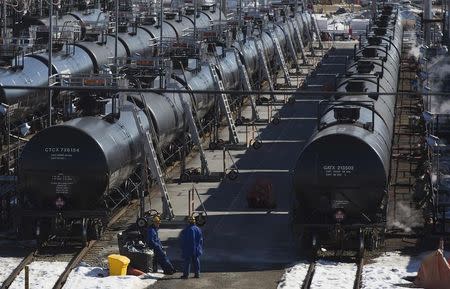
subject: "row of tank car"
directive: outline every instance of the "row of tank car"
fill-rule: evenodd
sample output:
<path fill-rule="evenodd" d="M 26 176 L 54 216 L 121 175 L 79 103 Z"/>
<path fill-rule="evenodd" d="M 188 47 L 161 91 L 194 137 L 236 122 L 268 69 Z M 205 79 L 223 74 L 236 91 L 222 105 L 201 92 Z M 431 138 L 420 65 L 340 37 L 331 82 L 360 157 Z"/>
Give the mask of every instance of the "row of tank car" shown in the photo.
<path fill-rule="evenodd" d="M 20 200 L 19 228 L 27 236 L 35 235 L 39 240 L 45 240 L 49 235 L 70 236 L 81 236 L 83 240 L 97 238 L 113 208 L 130 197 L 130 193 L 135 188 L 129 180 L 140 167 L 142 137 L 139 133 L 131 111 L 121 111 L 118 119 L 104 118 L 97 116 L 84 116 L 45 129 L 36 134 L 23 149 L 19 163 L 18 179 Z M 262 34 L 253 36 L 250 32 L 244 37 L 239 33 L 231 46 L 219 50 L 219 54 L 208 54 L 193 68 L 182 71 L 173 69 L 171 85 L 186 92 L 181 94 L 148 92 L 120 94 L 127 105 L 142 107 L 142 96 L 150 112 L 150 117 L 140 111 L 143 126 L 148 129 L 150 120 L 155 128 L 159 146 L 169 155 L 183 143 L 186 118 L 180 101 L 185 101 L 194 110 L 201 121 L 207 120 L 214 108 L 214 95 L 188 92 L 215 90 L 217 86 L 208 63 L 212 63 L 227 90 L 239 90 L 243 85 L 236 57 L 240 58 L 253 82 L 260 74 L 259 56 L 256 46 L 256 41 L 262 41 L 266 56 L 273 70 L 278 67 L 273 36 L 277 37 L 284 55 L 289 55 L 287 37 L 293 39 L 295 47 L 299 50 L 307 43 L 306 36 L 311 30 L 311 20 L 309 12 L 297 12 L 292 6 L 289 14 L 279 18 L 272 17 L 268 22 L 262 21 Z M 55 55 L 54 68 L 56 73 L 98 72 L 114 52 L 114 38 L 108 35 L 105 43 L 92 42 L 85 40 L 74 44 L 76 52 L 68 56 L 63 52 Z M 160 32 L 156 25 L 140 25 L 134 33 L 119 33 L 119 57 L 131 57 L 135 55 L 158 55 L 158 46 L 147 45 L 157 39 Z M 193 28 L 194 16 L 191 9 L 181 15 L 167 14 L 162 27 L 164 37 L 181 37 L 186 29 Z M 210 22 L 226 18 L 221 12 L 208 6 L 203 6 L 195 21 L 197 28 L 210 26 Z M 17 80 L 0 78 L 1 83 L 24 83 L 22 71 L 35 76 L 35 85 L 46 85 L 45 78 L 41 79 L 35 68 L 25 66 L 17 75 Z M 20 91 L 21 95 L 4 89 L 3 96 L 12 101 L 17 101 L 33 91 Z M 40 61 L 44 70 L 46 54 L 27 56 L 28 61 Z M 105 106 L 105 111 L 111 111 L 111 102 Z M 269 24 L 276 33 L 266 32 Z"/>
<path fill-rule="evenodd" d="M 115 39 L 114 34 L 108 34 L 108 22 L 106 14 L 99 9 L 73 12 L 53 20 L 59 27 L 61 41 L 64 41 L 64 35 L 68 36 L 70 30 L 79 27 L 79 31 L 72 36 L 75 42 L 70 41 L 58 47 L 59 51 L 53 53 L 52 60 L 52 73 L 59 75 L 77 75 L 104 72 L 111 63 L 115 53 Z M 182 12 L 172 13 L 165 13 L 165 18 L 162 22 L 162 29 L 156 24 L 158 20 L 153 17 L 142 17 L 139 23 L 119 27 L 117 50 L 117 57 L 121 59 L 128 59 L 139 56 L 143 57 L 156 56 L 158 52 L 157 42 L 161 35 L 165 39 L 174 39 L 183 37 L 188 31 L 192 31 L 195 23 L 197 29 L 209 28 L 211 24 L 226 19 L 224 14 L 215 8 L 215 5 L 204 5 L 195 18 L 193 8 L 186 9 Z M 11 65 L 0 67 L 0 102 L 9 105 L 18 105 L 15 113 L 22 113 L 12 117 L 18 119 L 24 119 L 25 113 L 29 114 L 38 110 L 44 111 L 47 104 L 46 94 L 41 91 L 29 89 L 4 89 L 3 86 L 47 86 L 48 54 L 44 53 L 31 53 L 13 60 Z M 290 33 L 292 38 L 297 44 L 299 40 L 294 32 L 294 27 L 298 28 L 303 38 L 311 27 L 310 14 L 295 13 L 296 17 L 284 23 L 278 23 L 274 28 L 282 46 L 286 45 L 285 33 Z M 239 46 L 250 75 L 255 76 L 257 55 L 256 48 L 253 41 L 248 41 L 245 45 Z M 264 32 L 262 39 L 267 55 L 271 61 L 275 61 L 274 52 L 274 45 L 269 35 Z M 33 20 L 21 26 L 44 31 L 43 27 L 48 26 L 48 19 Z M 39 34 L 34 35 L 39 38 Z"/>
<path fill-rule="evenodd" d="M 401 17 L 393 6 L 385 5 L 380 8 L 368 35 L 366 43 L 355 48 L 353 62 L 338 83 L 336 91 L 340 93 L 329 101 L 322 102 L 317 131 L 311 137 L 303 149 L 296 164 L 294 181 L 295 195 L 295 202 L 293 206 L 293 223 L 296 234 L 307 248 L 316 248 L 329 246 L 337 248 L 358 248 L 362 251 L 365 247 L 376 248 L 383 237 L 385 228 L 391 155 L 392 149 L 396 96 L 401 55 L 403 31 Z"/>

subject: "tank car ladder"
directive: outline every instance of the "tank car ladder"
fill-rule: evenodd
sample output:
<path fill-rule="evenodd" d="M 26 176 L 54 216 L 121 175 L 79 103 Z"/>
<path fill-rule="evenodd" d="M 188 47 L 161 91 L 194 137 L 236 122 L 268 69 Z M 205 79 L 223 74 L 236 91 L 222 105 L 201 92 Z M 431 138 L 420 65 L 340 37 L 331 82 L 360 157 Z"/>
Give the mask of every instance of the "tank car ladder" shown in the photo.
<path fill-rule="evenodd" d="M 265 74 L 268 80 L 270 89 L 272 92 L 274 89 L 274 87 L 273 82 L 270 73 L 267 60 L 265 54 L 264 48 L 262 42 L 262 40 L 257 40 L 255 41 L 259 56 L 260 56 L 260 63 L 262 63 L 262 67 Z"/>
<path fill-rule="evenodd" d="M 302 56 L 303 64 L 307 64 L 307 60 L 305 52 L 305 48 L 303 42 L 303 41 L 298 24 L 299 23 L 295 20 L 293 21 L 294 25 L 294 30 L 295 34 L 297 37 L 299 42 L 300 50 Z"/>
<path fill-rule="evenodd" d="M 319 49 L 323 49 L 323 44 L 321 39 L 320 32 L 317 21 L 316 17 L 311 12 L 312 23 L 314 27 L 314 32 L 316 33 L 318 42 L 319 42 Z"/>
<path fill-rule="evenodd" d="M 181 95 L 182 94 L 178 93 L 179 98 L 182 103 L 183 110 L 187 115 L 187 120 L 189 128 L 193 138 L 194 143 L 198 148 L 200 153 L 201 165 L 201 174 L 204 175 L 209 176 L 210 172 L 207 161 L 201 142 L 199 133 L 196 124 L 196 120 L 199 125 L 201 123 L 198 118 L 196 109 L 194 105 L 191 108 Z M 187 83 L 186 73 L 182 62 L 180 62 L 180 65 L 185 83 Z M 169 86 L 175 90 L 179 89 L 170 83 L 169 82 Z M 183 160 L 182 165 L 182 174 L 185 169 L 185 163 Z M 194 109 L 195 117 L 192 112 Z"/>
<path fill-rule="evenodd" d="M 315 56 L 315 54 L 312 43 L 313 41 L 313 35 L 311 29 L 310 30 L 308 26 L 306 26 L 306 22 L 303 17 L 303 15 L 301 15 L 300 19 L 301 19 L 303 26 L 307 31 L 306 35 L 307 39 L 310 49 L 312 56 Z M 298 28 L 298 32 L 300 36 L 301 35 L 301 31 L 299 26 Z"/>
<path fill-rule="evenodd" d="M 141 135 L 146 137 L 142 140 L 143 142 L 145 156 L 144 158 L 147 166 L 151 169 L 150 170 L 157 181 L 160 189 L 161 197 L 163 206 L 162 217 L 166 219 L 174 219 L 174 214 L 173 209 L 168 192 L 168 190 L 164 178 L 153 143 L 152 138 L 149 131 L 144 128 L 143 123 L 135 106 L 133 110 L 133 115 L 138 129 Z M 151 122 L 150 113 L 146 104 L 145 99 L 141 93 L 141 101 L 144 106 L 144 111 L 148 118 L 150 127 L 153 127 L 153 123 Z"/>
<path fill-rule="evenodd" d="M 209 170 L 207 161 L 201 142 L 198 130 L 195 121 L 191 108 L 188 103 L 184 100 L 180 93 L 178 94 L 182 103 L 183 110 L 187 116 L 187 120 L 190 132 L 191 132 L 194 143 L 196 144 L 198 148 L 200 153 L 201 165 L 201 171 L 202 175 L 210 175 L 210 171 Z M 176 89 L 176 86 L 172 88 Z"/>
<path fill-rule="evenodd" d="M 252 88 L 246 67 L 243 64 L 240 58 L 239 53 L 236 49 L 234 51 L 237 64 L 240 72 L 241 80 L 243 80 L 243 84 L 244 88 L 248 91 L 252 91 Z M 252 109 L 252 119 L 254 120 L 258 120 L 260 119 L 259 114 L 256 107 L 256 102 L 255 95 L 249 95 L 250 100 Z"/>
<path fill-rule="evenodd" d="M 292 84 L 289 72 L 289 70 L 286 63 L 285 58 L 278 39 L 273 29 L 270 33 L 270 37 L 271 36 L 276 48 L 277 53 L 280 63 L 282 66 L 285 78 L 285 83 L 291 86 Z"/>
<path fill-rule="evenodd" d="M 221 100 L 222 107 L 226 115 L 227 122 L 229 127 L 229 140 L 235 144 L 239 143 L 236 127 L 233 118 L 227 96 L 225 93 L 221 93 L 220 102 Z M 218 87 L 218 88 L 221 92 L 224 91 L 224 86 L 222 81 L 217 74 L 214 63 L 210 63 L 210 70 L 214 80 Z"/>
<path fill-rule="evenodd" d="M 288 30 L 285 34 L 287 40 L 290 53 L 291 57 L 294 59 L 296 68 L 298 68 L 298 63 L 297 52 L 296 54 L 294 43 L 291 36 L 292 34 L 290 33 L 292 33 L 291 29 L 289 25 L 287 25 Z M 295 21 L 294 19 L 293 21 Z"/>

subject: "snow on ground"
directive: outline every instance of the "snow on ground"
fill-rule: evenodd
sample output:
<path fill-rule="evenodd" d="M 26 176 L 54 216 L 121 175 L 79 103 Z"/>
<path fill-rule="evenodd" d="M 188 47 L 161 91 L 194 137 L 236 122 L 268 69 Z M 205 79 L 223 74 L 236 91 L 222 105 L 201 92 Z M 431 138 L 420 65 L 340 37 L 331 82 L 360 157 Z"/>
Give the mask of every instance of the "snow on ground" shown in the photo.
<path fill-rule="evenodd" d="M 0 264 L 2 264 L 0 272 L 0 287 L 13 270 L 19 265 L 22 259 L 23 258 L 7 257 L 0 257 Z"/>
<path fill-rule="evenodd" d="M 38 289 L 51 289 L 54 285 L 67 266 L 68 262 L 54 262 L 34 261 L 29 266 L 29 288 Z M 11 285 L 9 289 L 24 289 L 24 271 L 23 269 Z"/>
<path fill-rule="evenodd" d="M 93 267 L 79 266 L 71 272 L 63 288 L 64 289 L 77 289 L 81 288 L 86 289 L 118 289 L 116 288 L 125 289 L 135 289 L 146 288 L 151 285 L 164 276 L 162 273 L 149 273 L 139 277 L 135 276 L 108 276 L 108 270 L 98 267 Z"/>
<path fill-rule="evenodd" d="M 278 289 L 296 289 L 301 288 L 309 267 L 309 264 L 306 262 L 300 262 L 292 267 L 288 268 L 282 278 L 277 288 Z"/>
<path fill-rule="evenodd" d="M 356 276 L 357 266 L 355 263 L 346 263 L 336 262 L 324 260 L 318 260 L 316 263 L 316 268 L 312 280 L 310 288 L 315 289 L 322 288 L 327 289 L 336 288 L 343 289 L 353 289 L 354 281 Z"/>
<path fill-rule="evenodd" d="M 411 283 L 401 278 L 408 276 L 415 276 L 420 267 L 421 261 L 423 256 L 419 257 L 413 257 L 400 255 L 398 252 L 388 252 L 382 256 L 373 260 L 375 263 L 371 264 L 367 264 L 363 267 L 362 284 L 362 289 L 372 289 L 395 288 L 402 285 Z"/>

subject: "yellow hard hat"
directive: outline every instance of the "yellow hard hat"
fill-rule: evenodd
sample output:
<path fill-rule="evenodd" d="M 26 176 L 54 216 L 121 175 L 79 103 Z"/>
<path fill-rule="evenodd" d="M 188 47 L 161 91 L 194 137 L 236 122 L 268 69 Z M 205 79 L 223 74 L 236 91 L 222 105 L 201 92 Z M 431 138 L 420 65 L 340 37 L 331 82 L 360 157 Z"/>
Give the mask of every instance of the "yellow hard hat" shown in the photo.
<path fill-rule="evenodd" d="M 161 223 L 160 217 L 157 215 L 155 216 L 154 216 L 152 220 L 154 224 L 158 224 Z"/>
<path fill-rule="evenodd" d="M 188 222 L 192 224 L 195 224 L 196 221 L 194 216 L 192 215 L 188 217 Z"/>

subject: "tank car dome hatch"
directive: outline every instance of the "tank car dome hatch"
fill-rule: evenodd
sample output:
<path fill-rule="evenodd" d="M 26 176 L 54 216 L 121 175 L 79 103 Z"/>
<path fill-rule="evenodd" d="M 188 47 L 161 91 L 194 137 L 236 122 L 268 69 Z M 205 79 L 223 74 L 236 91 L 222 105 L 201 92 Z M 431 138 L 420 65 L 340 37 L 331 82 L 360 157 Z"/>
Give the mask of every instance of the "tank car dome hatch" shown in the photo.
<path fill-rule="evenodd" d="M 378 56 L 378 52 L 376 47 L 365 47 L 363 50 L 363 56 L 369 58 L 376 57 Z"/>
<path fill-rule="evenodd" d="M 373 71 L 375 67 L 374 63 L 372 61 L 368 60 L 359 60 L 357 64 L 357 69 L 358 73 L 369 73 Z"/>
<path fill-rule="evenodd" d="M 374 34 L 377 36 L 382 36 L 386 35 L 387 31 L 388 30 L 384 27 L 377 27 L 375 28 L 374 29 Z"/>
<path fill-rule="evenodd" d="M 382 39 L 381 37 L 373 36 L 371 37 L 369 37 L 368 40 L 369 45 L 375 46 L 376 45 L 380 45 L 382 43 Z"/>
<path fill-rule="evenodd" d="M 335 119 L 339 122 L 356 122 L 360 117 L 360 109 L 362 109 L 358 106 L 344 105 L 346 106 L 336 107 L 333 108 L 334 114 Z"/>
<path fill-rule="evenodd" d="M 346 86 L 345 89 L 349 92 L 363 92 L 367 91 L 366 85 L 364 80 L 350 80 Z"/>

